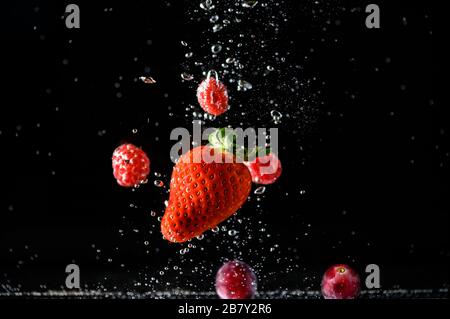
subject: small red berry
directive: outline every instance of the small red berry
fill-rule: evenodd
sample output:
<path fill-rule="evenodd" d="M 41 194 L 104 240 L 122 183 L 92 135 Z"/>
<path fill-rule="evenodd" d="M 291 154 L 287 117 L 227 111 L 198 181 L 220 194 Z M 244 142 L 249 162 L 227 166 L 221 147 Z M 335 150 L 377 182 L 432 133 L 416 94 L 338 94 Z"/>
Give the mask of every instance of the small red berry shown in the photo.
<path fill-rule="evenodd" d="M 344 264 L 339 264 L 331 267 L 326 271 L 324 275 L 322 280 L 321 287 L 322 293 L 325 299 L 352 299 L 356 298 L 359 293 L 360 289 L 360 280 L 359 276 L 356 271 Z"/>
<path fill-rule="evenodd" d="M 113 173 L 119 185 L 126 187 L 131 187 L 139 184 L 145 181 L 150 171 L 150 161 L 144 151 L 132 144 L 124 144 L 115 149 L 112 159 Z"/>
<path fill-rule="evenodd" d="M 222 114 L 228 110 L 228 95 L 226 86 L 222 82 L 218 80 L 217 73 L 215 77 L 210 76 L 209 72 L 206 79 L 202 81 L 197 90 L 197 98 L 200 105 L 204 111 L 210 114 L 217 116 Z"/>
<path fill-rule="evenodd" d="M 250 266 L 241 261 L 234 260 L 226 263 L 217 271 L 215 286 L 217 294 L 222 299 L 249 299 L 255 297 L 257 286 L 257 281 L 256 276 Z"/>
<path fill-rule="evenodd" d="M 243 163 L 248 167 L 252 177 L 252 181 L 257 184 L 261 184 L 266 185 L 274 183 L 280 176 L 282 171 L 281 163 L 277 156 L 273 153 L 268 154 L 257 158 L 251 162 L 247 162 Z"/>

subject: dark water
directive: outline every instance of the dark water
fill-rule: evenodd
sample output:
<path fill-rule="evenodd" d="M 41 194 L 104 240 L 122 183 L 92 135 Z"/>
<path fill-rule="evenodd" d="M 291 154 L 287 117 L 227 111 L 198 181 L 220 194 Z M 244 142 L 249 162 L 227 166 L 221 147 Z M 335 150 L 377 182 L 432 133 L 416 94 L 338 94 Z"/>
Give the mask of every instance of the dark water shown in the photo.
<path fill-rule="evenodd" d="M 257 274 L 261 298 L 317 298 L 322 275 L 331 264 L 348 263 L 363 275 L 367 263 L 380 265 L 383 291 L 362 293 L 362 298 L 441 298 L 448 293 L 448 194 L 449 145 L 446 118 L 434 94 L 433 15 L 431 5 L 399 1 L 381 1 L 382 29 L 369 31 L 365 26 L 365 1 L 258 1 L 254 8 L 243 7 L 241 1 L 213 1 L 215 9 L 203 10 L 199 1 L 94 1 L 80 3 L 82 22 L 80 30 L 67 30 L 63 24 L 64 4 L 38 0 L 4 4 L 0 28 L 5 56 L 0 62 L 5 84 L 1 86 L 0 131 L 2 186 L 0 208 L 0 296 L 144 298 L 215 298 L 210 292 L 217 269 L 227 260 L 240 259 L 252 266 Z M 256 192 L 256 185 L 244 206 L 214 232 L 207 231 L 203 239 L 176 246 L 161 238 L 159 218 L 163 215 L 172 168 L 170 131 L 178 126 L 191 129 L 193 121 L 201 121 L 204 126 L 278 127 L 283 174 L 277 183 Z M 152 169 L 148 183 L 130 191 L 120 188 L 112 177 L 111 156 L 114 148 L 125 141 L 140 145 L 150 156 Z M 229 89 L 231 109 L 219 118 L 206 117 L 195 100 L 195 89 L 208 70 L 216 69 Z M 80 266 L 83 286 L 89 287 L 78 296 L 64 291 L 65 267 L 72 262 Z M 157 82 L 146 86 L 138 77 L 151 75 Z M 163 187 L 156 186 L 154 181 L 162 181 Z M 216 23 L 223 29 L 214 32 Z"/>

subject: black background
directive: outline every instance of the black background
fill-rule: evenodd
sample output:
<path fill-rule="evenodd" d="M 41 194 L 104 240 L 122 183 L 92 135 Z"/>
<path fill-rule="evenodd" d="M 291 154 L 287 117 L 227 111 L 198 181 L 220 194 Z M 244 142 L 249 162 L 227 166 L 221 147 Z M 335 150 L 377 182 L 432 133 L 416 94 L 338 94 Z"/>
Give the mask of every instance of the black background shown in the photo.
<path fill-rule="evenodd" d="M 239 227 L 240 237 L 250 233 L 258 234 L 260 220 L 271 238 L 257 236 L 233 245 L 227 232 L 211 233 L 188 254 L 179 255 L 180 246 L 168 244 L 160 237 L 158 220 L 150 215 L 151 209 L 161 216 L 167 193 L 150 182 L 134 192 L 119 187 L 112 178 L 111 153 L 121 143 L 127 141 L 141 145 L 151 158 L 152 170 L 163 174 L 162 180 L 168 183 L 172 164 L 169 159 L 170 131 L 177 126 L 190 127 L 191 118 L 185 118 L 183 100 L 195 105 L 195 94 L 179 79 L 185 59 L 181 40 L 200 44 L 206 23 L 189 19 L 187 12 L 198 7 L 187 2 L 139 1 L 78 1 L 81 11 L 81 29 L 66 29 L 62 18 L 67 3 L 54 1 L 29 1 L 3 4 L 0 31 L 2 39 L 0 131 L 2 186 L 0 198 L 0 285 L 26 290 L 57 288 L 64 284 L 64 266 L 74 261 L 82 269 L 84 284 L 91 288 L 103 285 L 110 289 L 173 289 L 211 290 L 214 272 L 225 259 L 240 257 L 257 269 L 261 289 L 318 289 L 321 275 L 329 265 L 340 262 L 350 263 L 362 274 L 366 264 L 375 263 L 381 267 L 383 288 L 438 288 L 448 284 L 448 177 L 448 131 L 444 129 L 445 118 L 433 93 L 436 67 L 432 47 L 432 10 L 428 3 L 415 4 L 409 1 L 381 2 L 382 26 L 379 30 L 365 28 L 364 2 L 345 2 L 319 6 L 323 11 L 313 13 L 313 1 L 285 1 L 289 17 L 277 46 L 290 51 L 291 63 L 303 64 L 304 73 L 320 79 L 321 102 L 314 114 L 314 121 L 305 121 L 298 117 L 280 123 L 280 156 L 284 168 L 282 179 L 266 190 L 260 204 L 253 197 L 237 214 L 248 217 L 249 229 Z M 135 79 L 145 74 L 153 76 L 158 82 L 150 87 Z M 247 126 L 258 126 L 259 115 L 245 118 Z M 218 124 L 239 125 L 232 116 Z M 171 269 L 177 264 L 185 271 L 181 275 Z M 278 243 L 279 249 L 272 254 L 266 249 Z M 327 23 L 328 10 L 333 11 L 331 23 Z M 256 111 L 265 115 L 270 109 Z M 251 19 L 245 28 L 252 29 Z"/>

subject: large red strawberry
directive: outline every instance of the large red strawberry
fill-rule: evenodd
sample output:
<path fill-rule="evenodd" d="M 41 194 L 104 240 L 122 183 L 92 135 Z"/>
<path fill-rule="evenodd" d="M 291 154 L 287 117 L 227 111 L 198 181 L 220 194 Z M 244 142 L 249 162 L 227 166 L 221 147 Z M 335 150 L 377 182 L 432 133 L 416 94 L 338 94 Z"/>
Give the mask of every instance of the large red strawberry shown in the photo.
<path fill-rule="evenodd" d="M 245 202 L 250 192 L 252 180 L 250 173 L 245 165 L 237 162 L 235 157 L 226 151 L 218 150 L 210 146 L 199 146 L 182 155 L 173 169 L 170 185 L 170 195 L 167 207 L 161 223 L 161 230 L 164 237 L 169 241 L 181 243 L 191 239 L 214 227 L 234 214 Z"/>
<path fill-rule="evenodd" d="M 210 114 L 217 116 L 222 114 L 228 110 L 228 95 L 226 86 L 220 81 L 218 79 L 217 72 L 215 77 L 211 77 L 211 70 L 206 79 L 202 81 L 197 90 L 197 98 L 200 105 L 204 111 Z"/>
<path fill-rule="evenodd" d="M 132 144 L 123 144 L 115 149 L 112 159 L 113 173 L 119 185 L 126 187 L 131 187 L 142 183 L 147 177 L 150 171 L 150 161 L 144 151 Z"/>

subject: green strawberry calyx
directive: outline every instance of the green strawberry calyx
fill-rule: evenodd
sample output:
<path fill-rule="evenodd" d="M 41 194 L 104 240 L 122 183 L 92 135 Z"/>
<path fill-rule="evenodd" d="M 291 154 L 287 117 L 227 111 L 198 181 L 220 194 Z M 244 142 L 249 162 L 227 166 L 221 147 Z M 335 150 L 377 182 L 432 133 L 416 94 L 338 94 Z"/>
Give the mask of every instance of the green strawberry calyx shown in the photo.
<path fill-rule="evenodd" d="M 220 128 L 215 130 L 208 136 L 209 145 L 215 149 L 233 154 L 237 158 L 243 161 L 251 161 L 258 157 L 267 155 L 271 153 L 270 147 L 255 145 L 251 145 L 247 148 L 244 144 L 244 139 L 239 137 L 239 132 L 230 128 Z"/>

